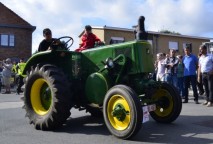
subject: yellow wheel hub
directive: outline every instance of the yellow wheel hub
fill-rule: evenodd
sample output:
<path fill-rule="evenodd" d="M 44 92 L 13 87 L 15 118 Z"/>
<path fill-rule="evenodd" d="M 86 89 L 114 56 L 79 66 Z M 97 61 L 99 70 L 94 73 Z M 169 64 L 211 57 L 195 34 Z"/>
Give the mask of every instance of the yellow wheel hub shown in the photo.
<path fill-rule="evenodd" d="M 169 113 L 170 115 L 172 111 L 174 106 L 172 97 L 171 95 L 167 90 L 163 89 L 160 89 L 156 91 L 152 98 L 155 102 L 156 100 L 158 104 L 156 106 L 156 110 L 154 111 L 156 115 L 158 115 L 160 117 L 164 117 L 169 115 Z"/>
<path fill-rule="evenodd" d="M 109 120 L 112 126 L 117 130 L 124 130 L 129 126 L 130 122 L 131 119 L 130 114 L 131 113 L 130 108 L 128 103 L 124 97 L 120 95 L 113 95 L 110 99 L 108 103 L 107 111 Z"/>
<path fill-rule="evenodd" d="M 47 114 L 51 106 L 52 100 L 51 92 L 47 83 L 43 78 L 40 78 L 38 79 L 34 82 L 32 86 L 30 95 L 32 107 L 35 112 L 39 115 L 43 115 Z"/>

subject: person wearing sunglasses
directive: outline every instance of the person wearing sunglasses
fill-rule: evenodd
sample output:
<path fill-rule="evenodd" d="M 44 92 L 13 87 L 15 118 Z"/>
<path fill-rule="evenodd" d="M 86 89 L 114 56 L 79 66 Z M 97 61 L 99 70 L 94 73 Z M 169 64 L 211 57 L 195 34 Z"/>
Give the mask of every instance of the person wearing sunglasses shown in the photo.
<path fill-rule="evenodd" d="M 44 38 L 40 43 L 38 48 L 38 52 L 45 51 L 49 49 L 49 47 L 54 40 L 57 40 L 54 38 L 52 38 L 52 33 L 50 29 L 49 28 L 45 28 L 43 31 L 43 34 Z"/>

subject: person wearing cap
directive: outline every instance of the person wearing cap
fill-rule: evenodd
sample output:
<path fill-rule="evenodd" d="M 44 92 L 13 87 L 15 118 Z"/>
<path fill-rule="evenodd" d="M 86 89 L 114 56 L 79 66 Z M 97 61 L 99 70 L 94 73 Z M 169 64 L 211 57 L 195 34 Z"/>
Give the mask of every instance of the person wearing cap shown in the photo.
<path fill-rule="evenodd" d="M 10 81 L 12 68 L 13 66 L 11 62 L 11 59 L 7 58 L 5 62 L 4 60 L 2 64 L 3 65 L 3 69 L 2 73 L 3 77 L 3 83 L 5 87 L 6 90 L 5 93 L 6 94 L 12 93 L 10 91 Z"/>
<path fill-rule="evenodd" d="M 93 48 L 95 46 L 95 42 L 101 43 L 101 41 L 96 35 L 92 33 L 92 27 L 90 25 L 86 25 L 85 28 L 84 33 L 81 38 L 82 43 L 81 43 L 79 48 L 74 51 L 80 52 L 87 49 Z"/>
<path fill-rule="evenodd" d="M 48 50 L 49 47 L 54 40 L 57 40 L 54 38 L 52 38 L 52 33 L 50 29 L 49 28 L 45 28 L 43 31 L 43 34 L 44 38 L 39 45 L 38 50 L 38 52 L 44 51 Z"/>

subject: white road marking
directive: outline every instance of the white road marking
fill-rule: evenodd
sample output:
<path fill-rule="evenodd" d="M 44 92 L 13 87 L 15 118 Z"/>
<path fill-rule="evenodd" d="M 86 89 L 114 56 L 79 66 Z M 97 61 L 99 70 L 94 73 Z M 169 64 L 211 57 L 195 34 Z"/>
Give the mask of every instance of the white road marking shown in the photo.
<path fill-rule="evenodd" d="M 1 102 L 0 105 L 0 109 L 6 109 L 15 108 L 19 108 L 23 106 L 24 105 L 23 102 Z"/>

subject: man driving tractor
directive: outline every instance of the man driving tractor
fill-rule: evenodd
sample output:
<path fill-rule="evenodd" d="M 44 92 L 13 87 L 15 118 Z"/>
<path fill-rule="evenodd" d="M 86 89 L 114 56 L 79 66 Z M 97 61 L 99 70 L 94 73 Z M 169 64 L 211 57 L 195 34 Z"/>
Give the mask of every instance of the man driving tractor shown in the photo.
<path fill-rule="evenodd" d="M 45 28 L 43 31 L 44 41 L 43 39 L 39 45 L 38 51 L 40 52 L 41 51 L 45 51 L 49 49 L 49 47 L 51 44 L 51 43 L 56 39 L 52 38 L 52 33 L 50 29 L 49 28 Z"/>

